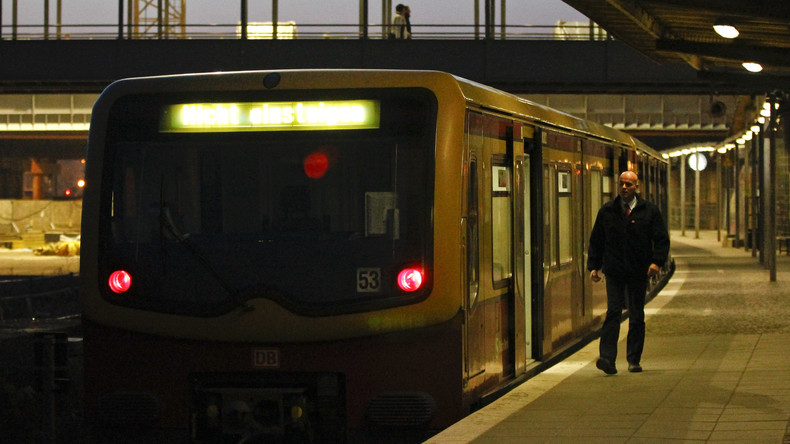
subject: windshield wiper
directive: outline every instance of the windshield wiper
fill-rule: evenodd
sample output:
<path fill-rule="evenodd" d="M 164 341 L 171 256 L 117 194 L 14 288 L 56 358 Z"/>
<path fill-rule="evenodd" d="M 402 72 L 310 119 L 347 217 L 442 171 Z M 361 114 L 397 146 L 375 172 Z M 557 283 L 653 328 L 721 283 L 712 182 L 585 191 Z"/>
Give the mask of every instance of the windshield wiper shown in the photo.
<path fill-rule="evenodd" d="M 254 308 L 240 295 L 239 291 L 228 282 L 216 269 L 213 264 L 200 253 L 192 242 L 192 241 L 177 228 L 174 223 L 168 207 L 167 207 L 163 198 L 164 182 L 163 177 L 160 189 L 160 204 L 159 219 L 160 229 L 163 228 L 169 232 L 178 242 L 184 246 L 187 250 L 229 294 L 231 300 L 244 311 L 252 311 Z"/>

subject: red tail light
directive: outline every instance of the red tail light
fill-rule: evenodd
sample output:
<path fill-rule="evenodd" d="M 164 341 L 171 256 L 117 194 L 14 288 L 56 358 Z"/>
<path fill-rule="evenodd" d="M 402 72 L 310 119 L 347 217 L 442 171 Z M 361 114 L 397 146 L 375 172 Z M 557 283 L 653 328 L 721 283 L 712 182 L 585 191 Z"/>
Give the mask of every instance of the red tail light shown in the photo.
<path fill-rule="evenodd" d="M 418 290 L 421 286 L 423 281 L 423 273 L 421 269 L 413 268 L 406 268 L 399 273 L 397 279 L 398 286 L 404 291 L 411 292 Z"/>
<path fill-rule="evenodd" d="M 131 285 L 131 278 L 130 274 L 126 271 L 122 270 L 117 270 L 110 275 L 108 282 L 109 288 L 115 293 L 122 293 L 128 291 Z"/>

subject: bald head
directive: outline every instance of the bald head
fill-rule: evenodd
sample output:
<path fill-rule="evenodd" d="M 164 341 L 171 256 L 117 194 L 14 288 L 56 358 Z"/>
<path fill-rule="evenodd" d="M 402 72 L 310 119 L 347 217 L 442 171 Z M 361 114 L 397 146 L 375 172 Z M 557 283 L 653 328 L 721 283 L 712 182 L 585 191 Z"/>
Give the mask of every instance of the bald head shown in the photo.
<path fill-rule="evenodd" d="M 635 172 L 631 171 L 626 171 L 621 174 L 619 180 L 619 195 L 625 202 L 629 202 L 635 197 L 638 190 L 638 176 Z"/>

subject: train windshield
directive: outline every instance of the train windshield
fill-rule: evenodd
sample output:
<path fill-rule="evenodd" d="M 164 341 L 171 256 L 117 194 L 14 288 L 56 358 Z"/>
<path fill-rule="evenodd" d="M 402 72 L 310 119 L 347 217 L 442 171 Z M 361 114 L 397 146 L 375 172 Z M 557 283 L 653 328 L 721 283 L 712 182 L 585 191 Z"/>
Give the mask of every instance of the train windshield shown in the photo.
<path fill-rule="evenodd" d="M 268 298 L 297 313 L 316 316 L 384 308 L 411 303 L 427 297 L 430 287 L 433 182 L 436 115 L 435 98 L 424 90 L 391 91 L 379 90 L 362 98 L 376 105 L 377 121 L 359 128 L 285 128 L 270 130 L 171 131 L 162 129 L 162 112 L 191 98 L 135 96 L 119 101 L 110 114 L 102 200 L 100 274 L 104 283 L 115 270 L 127 270 L 131 284 L 120 294 L 105 288 L 105 297 L 114 303 L 146 310 L 201 316 L 219 315 L 257 298 Z M 398 275 L 409 268 L 422 273 L 420 286 L 405 288 L 398 285 Z M 320 103 L 317 93 L 298 98 L 306 103 Z"/>

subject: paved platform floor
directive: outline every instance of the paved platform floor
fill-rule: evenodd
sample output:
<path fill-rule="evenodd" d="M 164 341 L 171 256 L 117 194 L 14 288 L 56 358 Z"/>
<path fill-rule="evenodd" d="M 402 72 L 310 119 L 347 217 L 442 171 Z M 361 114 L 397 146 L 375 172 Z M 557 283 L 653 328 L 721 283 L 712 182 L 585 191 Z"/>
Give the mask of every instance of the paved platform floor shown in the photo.
<path fill-rule="evenodd" d="M 675 274 L 667 286 L 646 306 L 647 337 L 642 362 L 644 373 L 628 373 L 624 357 L 627 320 L 621 331 L 616 375 L 608 376 L 595 367 L 599 344 L 596 340 L 565 360 L 521 385 L 494 403 L 478 411 L 434 437 L 427 443 L 493 443 L 757 443 L 790 444 L 790 257 L 778 256 L 777 282 L 770 282 L 769 271 L 748 251 L 720 246 L 716 232 L 701 232 L 698 240 L 692 230 L 684 236 L 672 231 L 672 251 L 677 266 Z"/>

